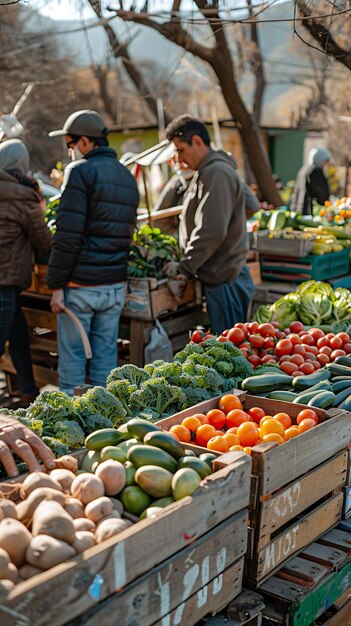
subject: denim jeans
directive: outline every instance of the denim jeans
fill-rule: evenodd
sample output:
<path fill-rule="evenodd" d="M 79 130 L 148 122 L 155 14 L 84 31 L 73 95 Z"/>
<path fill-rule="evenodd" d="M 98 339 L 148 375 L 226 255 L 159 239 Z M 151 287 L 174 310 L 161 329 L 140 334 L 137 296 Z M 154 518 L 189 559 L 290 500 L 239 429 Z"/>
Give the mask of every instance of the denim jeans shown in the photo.
<path fill-rule="evenodd" d="M 245 322 L 249 305 L 254 293 L 254 285 L 248 268 L 246 265 L 241 271 L 237 278 L 232 284 L 205 285 L 205 294 L 207 306 L 212 332 L 218 334 L 231 327 L 238 322 Z"/>
<path fill-rule="evenodd" d="M 36 395 L 38 392 L 34 382 L 27 326 L 19 302 L 19 295 L 21 291 L 20 287 L 0 286 L 0 357 L 4 353 L 6 340 L 9 340 L 10 346 L 10 354 L 16 370 L 20 389 L 23 394 L 30 395 Z"/>
<path fill-rule="evenodd" d="M 89 378 L 92 385 L 105 385 L 107 377 L 111 370 L 117 366 L 117 344 L 120 316 L 124 305 L 126 289 L 126 283 L 117 283 L 119 284 L 79 288 L 65 288 L 64 293 L 66 306 L 72 310 L 81 322 L 90 341 L 92 352 L 92 357 L 89 361 Z M 65 314 L 59 314 L 57 318 L 58 326 L 58 350 L 59 354 L 58 371 L 60 389 L 72 396 L 74 387 L 85 383 L 87 363 L 80 335 L 73 321 Z"/>

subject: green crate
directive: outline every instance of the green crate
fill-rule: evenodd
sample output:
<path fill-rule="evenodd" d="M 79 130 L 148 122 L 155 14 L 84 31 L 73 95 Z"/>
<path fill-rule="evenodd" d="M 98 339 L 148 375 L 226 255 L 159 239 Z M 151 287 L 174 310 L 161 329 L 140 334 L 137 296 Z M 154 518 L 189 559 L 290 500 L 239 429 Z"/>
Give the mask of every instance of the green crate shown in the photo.
<path fill-rule="evenodd" d="M 319 256 L 309 255 L 303 258 L 293 258 L 264 254 L 260 255 L 260 262 L 261 276 L 262 280 L 279 281 L 300 283 L 310 279 L 323 281 L 334 277 L 343 275 L 348 273 L 349 269 L 349 259 L 350 249 L 344 249 L 344 250 Z"/>

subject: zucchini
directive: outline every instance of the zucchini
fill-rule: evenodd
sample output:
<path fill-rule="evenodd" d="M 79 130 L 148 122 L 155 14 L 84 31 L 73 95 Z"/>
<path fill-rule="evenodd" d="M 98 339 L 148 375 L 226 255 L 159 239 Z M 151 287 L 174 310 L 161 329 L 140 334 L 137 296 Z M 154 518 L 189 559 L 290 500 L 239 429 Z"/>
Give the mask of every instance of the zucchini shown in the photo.
<path fill-rule="evenodd" d="M 333 405 L 333 406 L 338 407 L 347 399 L 350 394 L 351 396 L 351 388 L 350 386 L 340 391 L 335 395 L 335 399 Z"/>
<path fill-rule="evenodd" d="M 351 367 L 350 367 L 333 362 L 334 363 L 327 363 L 324 369 L 332 374 L 332 376 L 350 376 L 351 378 Z M 324 371 L 322 370 L 317 370 L 320 371 Z"/>
<path fill-rule="evenodd" d="M 351 376 L 339 375 L 337 376 L 333 376 L 332 378 L 332 382 L 333 384 L 337 382 L 345 381 L 349 381 L 351 380 Z"/>
<path fill-rule="evenodd" d="M 313 389 L 315 390 L 307 390 L 297 395 L 293 402 L 293 403 L 302 404 L 308 404 L 310 400 L 321 393 L 326 390 L 317 389 Z"/>
<path fill-rule="evenodd" d="M 123 441 L 125 436 L 114 428 L 106 428 L 104 429 L 100 429 L 88 435 L 85 441 L 85 446 L 90 450 L 98 451 L 107 446 L 114 446 Z"/>
<path fill-rule="evenodd" d="M 309 390 L 316 384 L 331 378 L 331 372 L 324 368 L 322 368 L 309 375 L 305 376 L 298 376 L 293 379 L 292 384 L 295 389 L 299 391 Z"/>
<path fill-rule="evenodd" d="M 269 399 L 280 400 L 280 401 L 293 402 L 296 397 L 297 394 L 291 391 L 277 390 L 278 391 L 273 391 L 268 394 L 267 396 Z"/>
<path fill-rule="evenodd" d="M 351 392 L 351 380 L 349 377 L 348 379 L 335 382 L 333 379 L 332 390 L 336 395 L 339 392 L 343 391 L 345 389 L 350 389 L 350 394 Z"/>
<path fill-rule="evenodd" d="M 242 390 L 248 391 L 253 394 L 259 394 L 276 390 L 281 389 L 285 387 L 290 387 L 294 377 L 283 374 L 261 374 L 261 375 L 249 377 L 242 381 L 241 386 Z"/>
<path fill-rule="evenodd" d="M 310 406 L 323 409 L 326 409 L 333 405 L 335 398 L 336 397 L 334 393 L 330 391 L 322 391 L 311 399 L 307 404 Z"/>
<path fill-rule="evenodd" d="M 335 359 L 334 363 L 346 366 L 351 368 L 351 357 L 349 356 L 340 356 Z"/>
<path fill-rule="evenodd" d="M 340 409 L 347 411 L 351 411 L 351 394 L 337 407 Z"/>
<path fill-rule="evenodd" d="M 161 467 L 173 473 L 177 472 L 178 466 L 177 461 L 166 451 L 154 446 L 146 445 L 135 445 L 129 449 L 127 453 L 128 460 L 132 462 L 134 466 L 138 468 L 147 465 L 153 465 Z"/>
<path fill-rule="evenodd" d="M 167 432 L 163 432 L 159 430 L 158 432 L 150 432 L 146 433 L 143 440 L 145 444 L 151 445 L 166 451 L 167 452 L 176 459 L 183 457 L 185 453 L 184 447 L 180 443 L 172 434 Z"/>

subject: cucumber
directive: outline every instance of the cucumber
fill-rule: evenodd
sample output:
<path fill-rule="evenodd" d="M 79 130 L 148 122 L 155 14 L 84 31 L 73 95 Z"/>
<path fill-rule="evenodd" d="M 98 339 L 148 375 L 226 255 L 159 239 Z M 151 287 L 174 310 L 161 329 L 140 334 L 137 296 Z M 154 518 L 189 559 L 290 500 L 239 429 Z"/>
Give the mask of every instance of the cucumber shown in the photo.
<path fill-rule="evenodd" d="M 334 380 L 333 378 L 332 391 L 336 394 L 346 389 L 350 389 L 350 394 L 351 392 L 351 380 L 349 377 L 348 379 L 335 382 L 334 383 L 335 378 Z"/>
<path fill-rule="evenodd" d="M 133 418 L 128 421 L 126 425 L 128 432 L 134 437 L 142 441 L 144 437 L 147 433 L 156 431 L 160 433 L 160 428 L 154 424 L 144 419 L 140 418 Z"/>
<path fill-rule="evenodd" d="M 324 369 L 317 370 L 312 374 L 305 376 L 299 376 L 294 378 L 292 382 L 293 387 L 299 391 L 308 390 L 315 385 L 320 382 L 331 378 L 331 371 Z"/>
<path fill-rule="evenodd" d="M 338 407 L 347 399 L 350 394 L 351 396 L 351 386 L 348 386 L 348 387 L 340 391 L 335 395 L 335 399 L 333 405 L 333 406 Z"/>
<path fill-rule="evenodd" d="M 253 394 L 259 394 L 276 390 L 291 386 L 293 380 L 292 376 L 281 374 L 261 374 L 263 375 L 253 376 L 249 377 L 242 381 L 241 386 L 242 390 L 248 391 Z"/>
<path fill-rule="evenodd" d="M 113 428 L 104 428 L 96 431 L 87 436 L 84 443 L 86 447 L 90 450 L 98 451 L 107 446 L 114 446 L 123 441 L 124 439 L 124 435 Z"/>
<path fill-rule="evenodd" d="M 334 363 L 327 363 L 324 369 L 332 374 L 332 376 L 350 376 L 351 378 L 351 367 L 350 367 L 333 362 Z M 322 371 L 324 370 L 320 370 L 318 371 Z"/>
<path fill-rule="evenodd" d="M 177 461 L 167 452 L 153 446 L 145 445 L 135 445 L 129 449 L 127 455 L 129 460 L 138 468 L 147 465 L 153 465 L 162 467 L 173 473 L 177 472 L 178 466 Z"/>
<path fill-rule="evenodd" d="M 187 467 L 194 469 L 199 475 L 203 479 L 210 475 L 213 472 L 206 461 L 196 457 L 185 456 L 180 458 L 178 462 L 178 467 L 179 469 Z"/>
<path fill-rule="evenodd" d="M 177 460 L 185 455 L 185 451 L 183 447 L 175 437 L 171 434 L 167 432 L 157 431 L 159 432 L 150 432 L 145 435 L 143 440 L 145 444 L 151 445 L 166 451 Z"/>
<path fill-rule="evenodd" d="M 310 406 L 323 409 L 326 409 L 333 405 L 335 398 L 336 397 L 334 393 L 330 391 L 322 391 L 311 399 L 307 404 Z"/>
<path fill-rule="evenodd" d="M 346 366 L 351 368 L 351 357 L 349 356 L 340 356 L 335 359 L 334 363 Z"/>
<path fill-rule="evenodd" d="M 135 482 L 141 489 L 154 498 L 170 497 L 172 494 L 172 490 L 171 483 L 172 485 L 173 474 L 164 468 L 148 465 L 146 465 L 137 469 L 135 476 Z"/>
<path fill-rule="evenodd" d="M 273 391 L 269 393 L 267 397 L 270 399 L 278 400 L 283 401 L 289 402 L 293 402 L 297 395 L 296 393 L 290 391 L 278 390 L 277 391 Z"/>
<path fill-rule="evenodd" d="M 351 393 L 339 406 L 338 408 L 347 411 L 351 411 Z"/>
<path fill-rule="evenodd" d="M 302 404 L 308 404 L 310 400 L 321 393 L 326 390 L 315 389 L 313 390 L 307 390 L 298 395 L 297 396 L 294 400 L 293 403 Z"/>
<path fill-rule="evenodd" d="M 349 381 L 350 383 L 351 377 L 346 375 L 339 375 L 337 376 L 333 376 L 332 378 L 332 382 L 333 384 L 337 382 L 345 381 Z"/>

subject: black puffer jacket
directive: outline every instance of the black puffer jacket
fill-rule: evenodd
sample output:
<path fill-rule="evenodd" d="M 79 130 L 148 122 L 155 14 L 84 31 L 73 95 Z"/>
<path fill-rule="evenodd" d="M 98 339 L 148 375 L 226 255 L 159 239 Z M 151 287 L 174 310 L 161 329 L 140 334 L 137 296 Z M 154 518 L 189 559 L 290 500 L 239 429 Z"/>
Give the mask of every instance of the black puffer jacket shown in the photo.
<path fill-rule="evenodd" d="M 107 147 L 98 147 L 93 150 L 82 160 L 72 164 L 57 215 L 57 230 L 55 235 L 47 273 L 47 283 L 50 288 L 55 289 L 64 288 L 69 281 L 84 285 L 112 284 L 126 279 L 129 247 L 136 220 L 136 212 L 139 201 L 139 196 L 135 180 L 128 170 L 116 160 L 116 151 Z"/>

